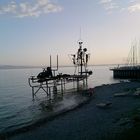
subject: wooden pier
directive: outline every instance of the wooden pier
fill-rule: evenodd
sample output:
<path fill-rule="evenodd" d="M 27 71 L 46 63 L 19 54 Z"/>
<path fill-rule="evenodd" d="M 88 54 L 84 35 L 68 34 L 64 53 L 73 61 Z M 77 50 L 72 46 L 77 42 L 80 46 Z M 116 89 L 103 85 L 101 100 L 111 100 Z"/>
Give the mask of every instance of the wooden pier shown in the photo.
<path fill-rule="evenodd" d="M 140 79 L 140 66 L 126 66 L 122 67 L 117 67 L 109 70 L 112 70 L 113 72 L 113 76 L 114 78 L 127 79 Z"/>
<path fill-rule="evenodd" d="M 124 66 L 120 66 L 113 68 L 109 69 L 113 71 L 113 76 L 114 78 L 127 79 L 140 79 L 140 60 L 139 56 L 140 56 L 138 51 L 139 49 L 139 43 L 136 42 L 136 40 L 133 42 L 132 43 L 131 48 L 129 53 L 128 56 L 126 63 Z"/>

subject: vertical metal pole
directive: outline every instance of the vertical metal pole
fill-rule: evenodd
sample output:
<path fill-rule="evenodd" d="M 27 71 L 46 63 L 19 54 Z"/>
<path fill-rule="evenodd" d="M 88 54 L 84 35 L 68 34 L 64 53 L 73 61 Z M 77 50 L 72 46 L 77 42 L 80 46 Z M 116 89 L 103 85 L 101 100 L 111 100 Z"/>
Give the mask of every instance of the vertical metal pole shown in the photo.
<path fill-rule="evenodd" d="M 138 48 L 138 63 L 140 66 L 140 41 L 139 39 Z"/>
<path fill-rule="evenodd" d="M 135 64 L 135 48 L 133 43 L 133 56 L 132 54 L 133 58 L 133 67 Z"/>
<path fill-rule="evenodd" d="M 138 65 L 140 65 L 140 40 L 138 43 Z"/>
<path fill-rule="evenodd" d="M 53 88 L 53 94 L 57 94 L 57 83 L 55 79 L 53 82 L 54 83 Z"/>
<path fill-rule="evenodd" d="M 34 101 L 34 87 L 32 87 L 32 97 Z"/>
<path fill-rule="evenodd" d="M 50 67 L 52 67 L 51 54 L 50 56 Z"/>
<path fill-rule="evenodd" d="M 79 78 L 77 78 L 77 91 L 79 91 Z"/>
<path fill-rule="evenodd" d="M 75 82 L 74 78 L 72 79 L 73 85 L 74 91 L 75 89 Z"/>
<path fill-rule="evenodd" d="M 61 92 L 63 95 L 63 87 L 62 78 L 61 81 Z"/>
<path fill-rule="evenodd" d="M 86 90 L 88 87 L 88 79 L 86 75 Z"/>
<path fill-rule="evenodd" d="M 65 87 L 65 80 L 67 79 L 64 79 L 64 93 L 66 88 Z"/>
<path fill-rule="evenodd" d="M 46 81 L 46 86 L 47 94 L 48 96 L 48 81 Z"/>
<path fill-rule="evenodd" d="M 57 57 L 57 71 L 58 69 L 58 64 L 59 66 L 58 61 L 58 54 Z"/>
<path fill-rule="evenodd" d="M 51 99 L 51 89 L 50 88 L 52 87 L 49 87 L 49 99 Z"/>
<path fill-rule="evenodd" d="M 137 42 L 135 38 L 135 66 L 137 66 L 137 58 L 138 60 L 137 51 Z"/>
<path fill-rule="evenodd" d="M 80 58 L 81 60 L 81 65 L 80 63 L 81 67 L 81 76 L 82 74 L 83 69 L 82 71 L 83 64 L 82 59 L 83 55 L 82 57 L 83 53 L 82 51 L 81 53 L 80 56 L 81 54 Z"/>
<path fill-rule="evenodd" d="M 82 71 L 83 64 L 82 60 L 83 62 L 83 55 L 82 44 L 80 42 L 81 53 L 80 51 L 80 55 L 81 63 L 80 61 L 81 65 L 80 63 L 81 67 L 81 76 L 82 74 L 83 69 Z"/>

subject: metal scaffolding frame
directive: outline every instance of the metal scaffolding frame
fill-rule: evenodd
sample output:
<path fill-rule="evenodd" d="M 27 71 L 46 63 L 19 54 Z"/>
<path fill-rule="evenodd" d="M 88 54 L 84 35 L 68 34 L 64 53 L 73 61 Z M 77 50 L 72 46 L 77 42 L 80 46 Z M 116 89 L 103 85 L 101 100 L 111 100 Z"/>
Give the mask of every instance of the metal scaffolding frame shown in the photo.
<path fill-rule="evenodd" d="M 28 79 L 29 85 L 32 89 L 32 95 L 33 99 L 40 90 L 43 90 L 49 98 L 49 99 L 51 98 L 51 94 L 57 94 L 58 92 L 58 87 L 60 90 L 62 95 L 66 90 L 66 84 L 73 83 L 73 85 L 76 85 L 76 90 L 79 91 L 80 87 L 80 83 L 81 81 L 83 85 L 87 85 L 87 81 L 88 77 L 92 74 L 92 71 L 88 71 L 87 66 L 88 61 L 89 57 L 89 54 L 85 53 L 87 52 L 87 49 L 86 48 L 82 49 L 82 46 L 83 42 L 79 41 L 79 48 L 76 54 L 72 55 L 71 54 L 74 67 L 75 65 L 78 70 L 76 75 L 75 72 L 73 75 L 67 74 L 60 74 L 56 75 L 56 71 L 57 72 L 59 67 L 58 66 L 58 54 L 57 57 L 57 65 L 55 69 L 53 68 L 52 67 L 52 59 L 50 54 L 50 67 L 47 67 L 47 69 L 43 69 L 43 72 L 39 73 L 38 76 L 32 76 L 29 78 Z"/>

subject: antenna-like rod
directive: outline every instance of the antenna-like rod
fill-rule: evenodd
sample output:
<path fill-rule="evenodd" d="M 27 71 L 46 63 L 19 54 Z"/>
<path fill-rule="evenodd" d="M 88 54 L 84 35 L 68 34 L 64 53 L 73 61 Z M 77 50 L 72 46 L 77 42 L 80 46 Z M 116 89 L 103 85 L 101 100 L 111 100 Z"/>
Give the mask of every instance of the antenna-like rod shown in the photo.
<path fill-rule="evenodd" d="M 59 66 L 58 61 L 58 54 L 57 57 L 57 71 L 58 69 L 58 64 Z"/>
<path fill-rule="evenodd" d="M 79 51 L 78 49 L 79 53 L 78 51 L 79 55 L 79 57 L 78 55 L 80 62 L 80 73 L 82 76 L 83 70 L 83 51 L 82 46 L 83 42 L 79 42 Z"/>
<path fill-rule="evenodd" d="M 51 56 L 50 54 L 50 67 L 52 67 Z"/>

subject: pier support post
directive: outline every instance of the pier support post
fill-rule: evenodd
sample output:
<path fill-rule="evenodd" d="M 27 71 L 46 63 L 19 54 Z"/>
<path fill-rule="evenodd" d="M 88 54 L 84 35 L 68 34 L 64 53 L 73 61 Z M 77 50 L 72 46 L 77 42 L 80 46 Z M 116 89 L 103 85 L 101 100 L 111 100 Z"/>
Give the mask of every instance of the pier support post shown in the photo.
<path fill-rule="evenodd" d="M 34 101 L 34 87 L 32 87 L 32 97 Z"/>
<path fill-rule="evenodd" d="M 61 92 L 63 95 L 63 82 L 61 78 Z"/>

